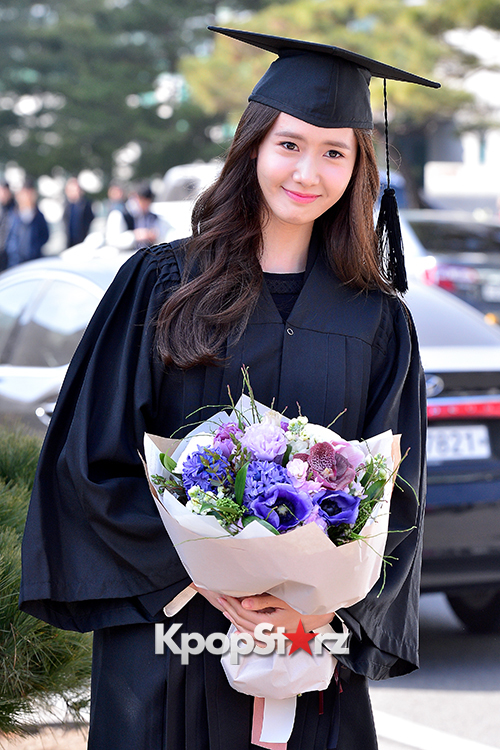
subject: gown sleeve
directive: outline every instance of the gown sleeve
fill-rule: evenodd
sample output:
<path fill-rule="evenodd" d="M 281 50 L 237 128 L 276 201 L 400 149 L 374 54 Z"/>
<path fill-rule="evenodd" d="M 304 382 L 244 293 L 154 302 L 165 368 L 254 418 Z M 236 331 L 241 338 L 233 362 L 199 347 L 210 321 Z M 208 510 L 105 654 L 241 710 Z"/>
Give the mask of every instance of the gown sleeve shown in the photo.
<path fill-rule="evenodd" d="M 70 364 L 41 453 L 23 540 L 23 563 L 20 602 L 21 609 L 60 628 L 83 631 L 109 626 L 152 621 L 167 602 L 190 582 L 165 531 L 148 488 L 138 451 L 142 449 L 144 431 L 153 432 L 158 404 L 155 385 L 162 373 L 154 353 L 154 319 L 169 289 L 180 280 L 175 258 L 166 245 L 146 251 L 139 251 L 122 266 L 95 313 Z"/>
<path fill-rule="evenodd" d="M 373 357 L 367 413 L 363 434 L 367 438 L 391 428 L 395 434 L 401 434 L 401 452 L 404 457 L 399 470 L 392 497 L 388 539 L 385 551 L 387 560 L 382 577 L 363 601 L 338 613 L 353 633 L 348 656 L 339 655 L 339 661 L 356 672 L 377 680 L 408 673 L 418 667 L 418 619 L 420 588 L 420 575 L 426 483 L 426 405 L 425 382 L 419 356 L 416 332 L 410 312 L 395 298 L 388 306 L 386 320 L 381 326 Z"/>

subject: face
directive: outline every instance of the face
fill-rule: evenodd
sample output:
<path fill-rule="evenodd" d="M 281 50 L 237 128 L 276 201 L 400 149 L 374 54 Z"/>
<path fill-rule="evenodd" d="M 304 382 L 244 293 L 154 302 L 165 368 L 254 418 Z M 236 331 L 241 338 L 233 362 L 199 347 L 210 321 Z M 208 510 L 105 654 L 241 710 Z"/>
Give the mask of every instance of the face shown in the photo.
<path fill-rule="evenodd" d="M 137 195 L 137 202 L 139 206 L 142 213 L 147 213 L 150 209 L 152 201 L 149 197 L 141 196 Z"/>
<path fill-rule="evenodd" d="M 257 151 L 257 176 L 270 216 L 268 220 L 286 225 L 312 226 L 313 222 L 338 201 L 348 186 L 356 162 L 357 144 L 353 129 L 347 128 L 324 128 L 315 126 L 281 112 Z"/>
<path fill-rule="evenodd" d="M 37 200 L 37 196 L 36 191 L 32 188 L 26 187 L 22 187 L 16 194 L 16 199 L 18 206 L 20 210 L 29 210 L 33 209 L 36 205 Z"/>
<path fill-rule="evenodd" d="M 65 192 L 67 197 L 70 202 L 78 202 L 82 196 L 82 191 L 80 186 L 76 178 L 70 178 L 67 182 L 65 188 Z"/>

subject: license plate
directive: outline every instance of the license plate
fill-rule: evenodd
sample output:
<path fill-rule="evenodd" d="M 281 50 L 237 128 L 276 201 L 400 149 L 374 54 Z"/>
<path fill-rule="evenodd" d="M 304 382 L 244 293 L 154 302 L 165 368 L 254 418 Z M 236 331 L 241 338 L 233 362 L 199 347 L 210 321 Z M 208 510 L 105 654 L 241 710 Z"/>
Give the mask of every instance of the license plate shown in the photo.
<path fill-rule="evenodd" d="M 427 457 L 429 462 L 457 460 L 480 459 L 489 458 L 491 454 L 489 435 L 486 425 L 458 425 L 456 426 L 431 426 L 428 430 Z"/>

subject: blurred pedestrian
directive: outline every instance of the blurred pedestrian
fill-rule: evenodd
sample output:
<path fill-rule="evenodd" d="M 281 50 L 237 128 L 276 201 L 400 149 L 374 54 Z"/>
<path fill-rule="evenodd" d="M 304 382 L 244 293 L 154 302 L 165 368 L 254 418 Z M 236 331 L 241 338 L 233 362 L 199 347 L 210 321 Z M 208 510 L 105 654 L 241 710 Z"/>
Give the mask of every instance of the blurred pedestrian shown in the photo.
<path fill-rule="evenodd" d="M 109 213 L 106 226 L 106 243 L 121 250 L 129 250 L 152 246 L 166 239 L 169 226 L 166 221 L 151 211 L 151 205 L 155 196 L 148 183 L 144 183 L 137 188 L 127 203 L 123 194 L 121 204 L 115 205 Z M 117 195 L 118 191 L 112 193 Z"/>
<path fill-rule="evenodd" d="M 6 243 L 16 206 L 14 195 L 7 181 L 3 180 L 0 183 L 0 271 L 4 271 L 7 266 Z"/>
<path fill-rule="evenodd" d="M 17 207 L 14 211 L 6 242 L 7 267 L 11 267 L 36 258 L 41 257 L 43 247 L 49 239 L 49 228 L 46 220 L 39 208 L 37 191 L 33 180 L 27 179 L 22 187 L 15 195 Z"/>
<path fill-rule="evenodd" d="M 66 247 L 68 248 L 80 243 L 85 239 L 88 233 L 94 217 L 91 203 L 84 193 L 76 177 L 70 177 L 67 181 L 65 187 L 65 192 L 66 200 L 63 217 L 67 240 Z"/>
<path fill-rule="evenodd" d="M 106 227 L 105 231 L 106 235 L 110 232 L 110 234 L 133 230 L 134 228 L 134 219 L 128 207 L 128 193 L 124 185 L 118 182 L 111 182 L 108 187 L 108 201 Z"/>

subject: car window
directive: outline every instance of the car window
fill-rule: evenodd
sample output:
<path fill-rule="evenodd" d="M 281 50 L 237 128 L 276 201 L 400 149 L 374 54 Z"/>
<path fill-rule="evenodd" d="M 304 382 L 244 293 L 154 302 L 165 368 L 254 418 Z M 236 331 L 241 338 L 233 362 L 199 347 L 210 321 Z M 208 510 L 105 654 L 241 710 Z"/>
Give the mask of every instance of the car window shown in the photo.
<path fill-rule="evenodd" d="M 20 329 L 9 359 L 10 364 L 20 366 L 54 367 L 68 364 L 91 317 L 99 301 L 99 296 L 84 288 L 71 283 L 57 280 L 53 281 L 28 320 Z"/>
<path fill-rule="evenodd" d="M 29 303 L 34 297 L 41 284 L 40 280 L 31 280 L 21 281 L 9 285 L 0 290 L 0 353 L 3 353 L 6 345 L 13 331 L 17 321 Z"/>
<path fill-rule="evenodd" d="M 413 282 L 406 296 L 405 301 L 413 314 L 418 335 L 421 346 L 432 347 L 469 346 L 485 346 L 500 347 L 500 327 L 486 324 L 481 314 L 449 293 L 433 287 L 423 285 Z"/>
<path fill-rule="evenodd" d="M 432 253 L 477 253 L 500 252 L 500 228 L 477 224 L 471 224 L 447 222 L 441 222 L 410 220 L 411 226 L 426 249 Z"/>

